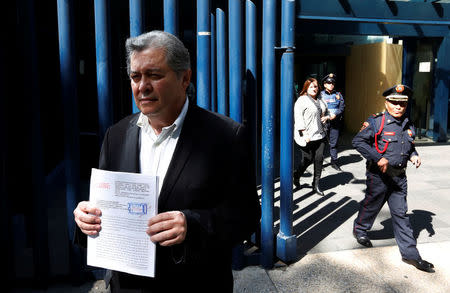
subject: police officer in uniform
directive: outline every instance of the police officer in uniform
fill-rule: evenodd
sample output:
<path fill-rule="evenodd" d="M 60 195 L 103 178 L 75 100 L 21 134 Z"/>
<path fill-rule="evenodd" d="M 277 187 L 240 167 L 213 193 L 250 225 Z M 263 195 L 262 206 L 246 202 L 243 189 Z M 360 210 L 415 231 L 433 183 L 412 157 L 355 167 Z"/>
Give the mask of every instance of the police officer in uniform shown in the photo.
<path fill-rule="evenodd" d="M 359 244 L 372 248 L 372 244 L 366 233 L 371 229 L 375 219 L 385 202 L 388 203 L 392 219 L 394 233 L 403 261 L 423 271 L 434 272 L 432 264 L 422 259 L 416 247 L 416 240 L 413 236 L 413 232 L 407 214 L 407 179 L 405 171 L 409 160 L 418 168 L 421 164 L 421 160 L 414 146 L 415 130 L 410 121 L 404 116 L 409 98 L 412 94 L 412 90 L 405 85 L 396 85 L 382 93 L 386 98 L 385 105 L 386 111 L 369 117 L 352 141 L 354 147 L 367 159 L 366 166 L 366 192 L 364 200 L 360 204 L 359 212 L 354 222 L 353 234 Z"/>
<path fill-rule="evenodd" d="M 342 171 L 337 162 L 337 146 L 342 120 L 344 110 L 345 106 L 344 99 L 340 92 L 335 91 L 336 75 L 332 73 L 330 73 L 322 79 L 323 84 L 325 89 L 321 93 L 321 97 L 324 102 L 326 102 L 330 115 L 330 120 L 328 133 L 330 150 L 331 163 L 331 167 L 338 171 Z"/>

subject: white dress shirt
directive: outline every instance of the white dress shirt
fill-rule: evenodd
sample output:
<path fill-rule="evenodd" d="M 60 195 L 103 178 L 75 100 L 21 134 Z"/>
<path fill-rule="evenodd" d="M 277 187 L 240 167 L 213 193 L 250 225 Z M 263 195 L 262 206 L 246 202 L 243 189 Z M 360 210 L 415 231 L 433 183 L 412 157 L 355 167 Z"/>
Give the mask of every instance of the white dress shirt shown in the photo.
<path fill-rule="evenodd" d="M 158 176 L 158 190 L 160 193 L 164 180 L 165 176 L 174 153 L 187 111 L 189 102 L 187 97 L 182 110 L 182 111 L 172 125 L 163 127 L 161 132 L 158 136 L 151 126 L 147 117 L 141 113 L 136 124 L 141 128 L 140 143 L 140 165 L 141 173 L 156 176 Z"/>

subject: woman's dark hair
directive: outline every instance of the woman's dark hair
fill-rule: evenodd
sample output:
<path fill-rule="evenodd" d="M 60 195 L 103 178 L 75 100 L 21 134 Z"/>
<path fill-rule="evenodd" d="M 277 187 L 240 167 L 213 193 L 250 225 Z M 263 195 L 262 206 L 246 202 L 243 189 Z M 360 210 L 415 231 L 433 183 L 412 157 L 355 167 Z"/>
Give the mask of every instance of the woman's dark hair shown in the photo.
<path fill-rule="evenodd" d="M 319 87 L 319 84 L 317 80 L 317 79 L 311 77 L 309 78 L 305 81 L 302 89 L 300 93 L 299 92 L 299 96 L 301 96 L 307 93 L 307 91 L 309 87 L 312 82 L 316 82 Z M 319 89 L 320 91 L 320 88 Z"/>

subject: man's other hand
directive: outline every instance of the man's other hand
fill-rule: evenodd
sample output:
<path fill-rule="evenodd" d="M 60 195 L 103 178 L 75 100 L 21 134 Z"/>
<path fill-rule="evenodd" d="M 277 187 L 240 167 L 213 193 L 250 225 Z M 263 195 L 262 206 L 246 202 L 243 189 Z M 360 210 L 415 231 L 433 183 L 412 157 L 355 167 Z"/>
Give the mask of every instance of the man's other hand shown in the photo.
<path fill-rule="evenodd" d="M 158 243 L 162 246 L 170 246 L 182 243 L 185 239 L 187 231 L 187 223 L 185 215 L 179 211 L 171 211 L 167 212 L 161 213 L 153 217 L 149 220 L 148 225 L 147 233 L 150 237 L 150 240 L 155 243 Z"/>
<path fill-rule="evenodd" d="M 73 212 L 76 223 L 82 232 L 87 235 L 97 235 L 101 228 L 101 220 L 100 218 L 101 214 L 101 210 L 95 207 L 88 201 L 83 201 L 78 204 L 76 208 Z"/>
<path fill-rule="evenodd" d="M 410 161 L 417 167 L 415 168 L 419 168 L 421 164 L 421 160 L 419 156 L 412 156 L 410 159 Z"/>
<path fill-rule="evenodd" d="M 388 167 L 388 160 L 386 158 L 382 157 L 377 163 L 377 164 L 379 168 L 382 173 L 385 173 Z"/>

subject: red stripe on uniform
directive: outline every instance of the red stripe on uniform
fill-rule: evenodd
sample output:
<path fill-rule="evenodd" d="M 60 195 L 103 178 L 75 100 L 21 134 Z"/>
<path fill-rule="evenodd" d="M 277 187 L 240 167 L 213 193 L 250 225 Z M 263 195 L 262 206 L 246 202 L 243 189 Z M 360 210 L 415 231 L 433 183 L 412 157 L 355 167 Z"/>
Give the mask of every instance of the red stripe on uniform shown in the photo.
<path fill-rule="evenodd" d="M 370 183 L 368 185 L 368 196 L 367 196 L 365 201 L 364 201 L 362 206 L 362 210 L 359 217 L 357 222 L 360 222 L 362 217 L 363 217 L 365 210 L 365 208 L 369 200 L 369 194 L 371 199 L 372 195 L 371 191 L 373 184 L 373 175 L 371 175 L 370 179 Z M 354 230 L 355 233 L 356 231 L 356 226 L 358 225 L 355 225 Z M 360 227 L 359 224 L 358 227 Z"/>

